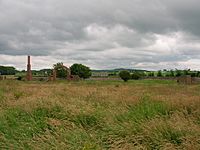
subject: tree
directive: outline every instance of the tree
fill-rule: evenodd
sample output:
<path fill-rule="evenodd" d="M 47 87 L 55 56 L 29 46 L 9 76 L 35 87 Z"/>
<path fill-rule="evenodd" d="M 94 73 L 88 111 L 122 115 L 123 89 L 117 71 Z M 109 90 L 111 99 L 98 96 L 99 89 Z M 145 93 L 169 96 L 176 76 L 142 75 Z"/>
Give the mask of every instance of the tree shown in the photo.
<path fill-rule="evenodd" d="M 149 72 L 148 75 L 150 77 L 154 77 L 154 72 Z"/>
<path fill-rule="evenodd" d="M 43 70 L 39 70 L 38 73 L 39 75 L 44 76 L 50 76 L 52 72 L 52 70 L 50 69 L 41 69 Z"/>
<path fill-rule="evenodd" d="M 59 78 L 66 78 L 67 77 L 67 73 L 66 66 L 65 68 L 62 62 L 59 63 L 55 64 L 54 63 L 53 67 L 56 71 L 56 76 Z"/>
<path fill-rule="evenodd" d="M 170 70 L 169 76 L 172 77 L 174 77 L 174 71 L 172 70 Z"/>
<path fill-rule="evenodd" d="M 190 77 L 197 77 L 197 73 L 195 72 L 191 72 L 188 74 L 192 76 Z"/>
<path fill-rule="evenodd" d="M 139 73 L 135 72 L 131 75 L 131 78 L 134 80 L 138 80 L 141 76 Z"/>
<path fill-rule="evenodd" d="M 162 73 L 160 69 L 157 74 L 158 77 L 162 77 Z"/>
<path fill-rule="evenodd" d="M 90 77 L 91 76 L 91 72 L 90 68 L 84 65 L 80 64 L 74 64 L 70 67 L 71 71 L 72 76 L 73 75 L 77 75 L 81 78 L 85 79 Z"/>
<path fill-rule="evenodd" d="M 200 71 L 197 71 L 197 72 L 196 76 L 199 77 L 200 77 Z"/>
<path fill-rule="evenodd" d="M 0 66 L 0 74 L 3 75 L 15 75 L 17 71 L 14 67 L 6 66 Z"/>
<path fill-rule="evenodd" d="M 183 75 L 190 75 L 190 69 L 186 69 L 184 70 L 183 71 Z"/>
<path fill-rule="evenodd" d="M 176 77 L 180 77 L 182 74 L 181 75 L 181 70 L 176 69 Z"/>
<path fill-rule="evenodd" d="M 131 77 L 130 72 L 129 72 L 125 70 L 123 72 L 122 70 L 119 74 L 120 78 L 126 82 L 130 79 L 131 79 Z"/>

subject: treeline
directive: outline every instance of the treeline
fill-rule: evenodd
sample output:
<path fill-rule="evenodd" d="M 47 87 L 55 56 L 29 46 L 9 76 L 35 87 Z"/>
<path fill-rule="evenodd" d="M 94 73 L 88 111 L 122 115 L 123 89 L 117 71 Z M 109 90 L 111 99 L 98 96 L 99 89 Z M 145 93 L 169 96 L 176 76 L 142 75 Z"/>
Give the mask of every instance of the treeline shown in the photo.
<path fill-rule="evenodd" d="M 50 75 L 52 71 L 52 69 L 43 69 L 39 70 L 31 70 L 33 76 L 40 77 L 46 77 Z M 21 70 L 23 71 L 17 71 L 15 75 L 18 76 L 22 76 L 22 77 L 26 75 L 26 70 Z"/>
<path fill-rule="evenodd" d="M 132 79 L 137 79 L 145 77 L 178 77 L 184 75 L 190 75 L 193 77 L 200 77 L 200 71 L 193 71 L 189 69 L 181 70 L 177 69 L 173 70 L 165 70 L 167 69 L 156 71 L 137 70 L 128 69 L 130 70 L 116 69 L 111 71 L 103 70 L 99 70 L 101 72 L 107 72 L 110 77 L 115 76 L 117 77 L 121 71 L 128 71 L 130 74 Z M 81 64 L 75 64 L 70 67 L 72 74 L 80 74 L 78 75 L 84 78 L 89 78 L 87 77 L 91 76 L 91 72 L 90 68 Z M 11 75 L 22 76 L 26 75 L 26 70 L 19 71 L 15 68 L 11 66 L 0 66 L 0 75 Z M 40 70 L 32 70 L 33 77 L 34 76 L 41 76 L 46 77 L 50 75 L 52 73 L 52 69 L 42 69 Z M 59 63 L 55 64 L 57 65 L 61 64 L 62 67 L 62 64 L 63 63 Z M 96 71 L 94 72 L 98 72 L 98 70 L 94 70 Z"/>
<path fill-rule="evenodd" d="M 141 70 L 125 69 L 117 69 L 113 70 L 94 70 L 92 71 L 98 74 L 98 72 L 103 73 L 107 73 L 107 76 L 110 77 L 118 77 L 120 72 L 124 71 L 128 71 L 131 75 L 134 80 L 134 78 L 151 77 L 178 77 L 184 75 L 191 75 L 193 77 L 200 77 L 200 71 L 194 71 L 189 69 L 181 70 L 177 69 L 171 70 L 163 69 L 165 70 L 153 71 Z"/>
<path fill-rule="evenodd" d="M 200 71 L 193 71 L 189 69 L 184 70 L 180 70 L 177 69 L 173 70 L 162 70 L 149 72 L 145 73 L 145 76 L 154 77 L 178 77 L 184 75 L 191 75 L 193 77 L 200 77 Z"/>
<path fill-rule="evenodd" d="M 0 66 L 0 75 L 14 75 L 18 72 L 14 67 L 8 66 Z"/>
<path fill-rule="evenodd" d="M 190 75 L 192 77 L 200 77 L 200 71 L 191 71 L 190 69 L 186 70 L 181 70 L 175 69 L 177 70 L 164 70 L 160 71 L 162 70 L 156 71 L 137 71 L 131 72 L 127 70 L 120 71 L 118 74 L 120 78 L 124 80 L 125 81 L 127 81 L 131 79 L 136 80 L 148 77 L 164 77 L 162 78 L 169 77 L 177 77 L 185 75 Z"/>

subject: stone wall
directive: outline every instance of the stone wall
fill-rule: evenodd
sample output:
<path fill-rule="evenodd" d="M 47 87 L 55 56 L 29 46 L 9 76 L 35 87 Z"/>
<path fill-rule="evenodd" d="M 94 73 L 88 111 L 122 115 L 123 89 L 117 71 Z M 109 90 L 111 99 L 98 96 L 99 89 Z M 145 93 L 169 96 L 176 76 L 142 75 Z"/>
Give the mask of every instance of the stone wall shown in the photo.
<path fill-rule="evenodd" d="M 200 84 L 200 78 L 198 77 L 194 77 L 193 79 L 192 77 L 192 82 L 195 84 Z"/>
<path fill-rule="evenodd" d="M 199 84 L 200 82 L 200 78 L 194 77 L 189 76 L 191 75 L 184 75 L 186 76 L 182 76 L 177 79 L 177 82 L 181 84 Z"/>
<path fill-rule="evenodd" d="M 180 84 L 192 84 L 192 77 L 189 75 L 186 75 L 178 77 L 177 82 Z"/>

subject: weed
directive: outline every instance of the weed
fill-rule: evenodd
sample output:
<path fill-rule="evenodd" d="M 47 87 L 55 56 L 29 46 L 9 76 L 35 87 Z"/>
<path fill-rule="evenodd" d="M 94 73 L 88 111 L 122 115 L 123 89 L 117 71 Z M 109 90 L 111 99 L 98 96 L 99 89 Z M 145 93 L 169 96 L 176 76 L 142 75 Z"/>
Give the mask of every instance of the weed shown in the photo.
<path fill-rule="evenodd" d="M 17 100 L 23 96 L 25 94 L 22 92 L 15 92 L 14 94 L 14 98 Z"/>

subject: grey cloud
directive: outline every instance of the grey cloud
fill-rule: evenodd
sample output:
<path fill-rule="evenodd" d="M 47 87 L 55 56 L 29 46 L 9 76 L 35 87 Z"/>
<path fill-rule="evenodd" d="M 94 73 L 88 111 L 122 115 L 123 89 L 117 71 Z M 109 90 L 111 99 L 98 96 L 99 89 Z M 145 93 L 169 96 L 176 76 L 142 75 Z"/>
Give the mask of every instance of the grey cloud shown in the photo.
<path fill-rule="evenodd" d="M 158 0 L 104 0 L 64 0 L 14 0 L 0 0 L 0 55 L 5 55 L 5 57 L 19 55 L 24 55 L 43 56 L 42 59 L 51 57 L 61 61 L 72 63 L 78 62 L 85 63 L 95 68 L 132 67 L 136 66 L 145 67 L 145 65 L 154 69 L 158 68 L 158 64 L 162 65 L 163 63 L 172 67 L 185 61 L 189 63 L 191 60 L 200 58 L 199 48 L 200 34 L 199 25 L 200 27 L 200 21 L 199 17 L 200 11 L 198 7 L 198 0 L 183 1 L 181 0 L 170 0 L 166 1 Z"/>
<path fill-rule="evenodd" d="M 189 32 L 198 36 L 200 36 L 199 25 L 200 27 L 200 20 L 199 13 L 200 15 L 199 2 L 200 1 L 196 0 L 184 1 L 180 0 L 168 0 L 163 2 L 166 7 L 166 8 L 171 16 L 172 16 L 177 20 L 179 28 L 180 28 L 185 31 Z"/>

